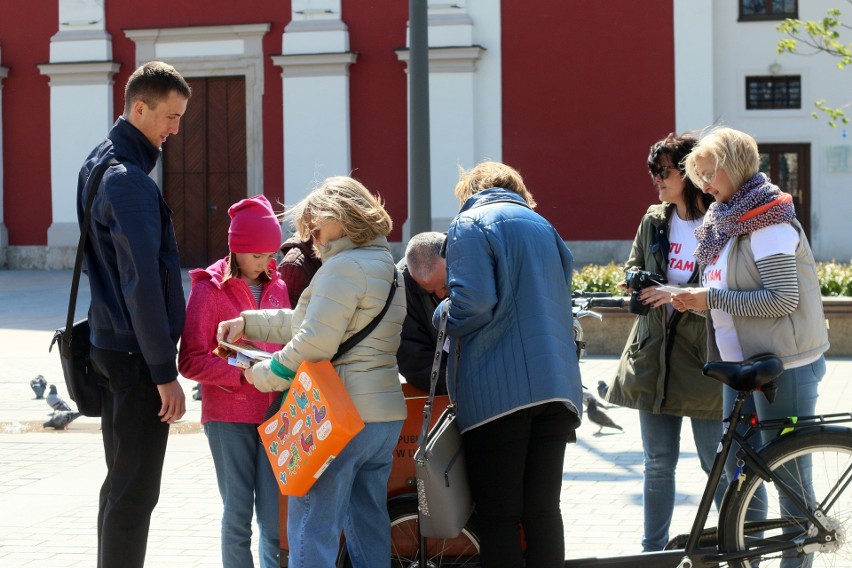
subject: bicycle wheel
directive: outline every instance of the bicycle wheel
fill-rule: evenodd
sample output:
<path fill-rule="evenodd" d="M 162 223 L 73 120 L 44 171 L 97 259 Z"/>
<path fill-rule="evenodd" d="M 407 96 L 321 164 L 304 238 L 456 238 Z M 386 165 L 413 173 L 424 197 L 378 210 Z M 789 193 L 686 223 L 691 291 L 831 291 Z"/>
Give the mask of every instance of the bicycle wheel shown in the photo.
<path fill-rule="evenodd" d="M 824 428 L 817 431 L 795 433 L 760 452 L 769 468 L 809 506 L 818 507 L 826 513 L 827 519 L 836 532 L 833 541 L 824 543 L 808 554 L 800 554 L 795 551 L 776 552 L 751 559 L 731 562 L 728 566 L 750 568 L 758 566 L 762 568 L 776 567 L 852 567 L 852 551 L 847 541 L 847 531 L 852 524 L 852 430 L 837 428 Z M 796 509 L 779 498 L 779 492 L 775 483 L 768 483 L 752 472 L 746 471 L 746 480 L 738 490 L 736 483 L 732 485 L 722 507 L 719 526 L 721 541 L 720 550 L 724 552 L 748 551 L 766 545 L 780 544 L 816 534 L 814 527 Z"/>
<path fill-rule="evenodd" d="M 419 521 L 418 516 L 416 496 L 393 501 L 389 505 L 389 512 L 391 528 L 391 568 L 419 568 L 420 548 L 418 526 Z M 475 526 L 475 520 L 471 518 L 459 536 L 453 539 L 427 539 L 426 544 L 427 565 L 431 568 L 476 568 L 480 566 L 479 557 L 479 541 Z M 351 568 L 351 563 L 344 545 L 338 558 L 337 568 Z"/>

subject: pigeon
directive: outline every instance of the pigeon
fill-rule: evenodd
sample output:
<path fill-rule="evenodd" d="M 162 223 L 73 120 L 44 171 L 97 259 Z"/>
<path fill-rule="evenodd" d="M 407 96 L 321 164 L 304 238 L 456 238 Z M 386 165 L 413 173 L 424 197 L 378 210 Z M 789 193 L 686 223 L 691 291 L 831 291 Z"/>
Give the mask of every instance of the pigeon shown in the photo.
<path fill-rule="evenodd" d="M 600 399 L 591 391 L 585 387 L 583 387 L 582 390 L 583 404 L 587 403 L 589 399 L 595 400 L 597 407 L 605 409 L 613 408 L 616 405 L 610 405 Z"/>
<path fill-rule="evenodd" d="M 30 381 L 30 385 L 36 396 L 34 397 L 38 400 L 44 398 L 44 393 L 48 384 L 42 375 L 39 375 Z"/>
<path fill-rule="evenodd" d="M 81 416 L 81 413 L 68 410 L 60 410 L 53 413 L 50 419 L 43 424 L 43 428 L 53 428 L 57 430 L 63 430 L 67 429 L 70 423 Z"/>
<path fill-rule="evenodd" d="M 608 386 L 606 382 L 602 380 L 599 380 L 597 386 L 597 392 L 601 399 L 605 399 L 608 392 Z"/>
<path fill-rule="evenodd" d="M 58 395 L 56 385 L 49 385 L 49 392 L 46 398 L 47 402 L 51 407 L 55 411 L 70 411 L 71 408 L 60 395 Z"/>
<path fill-rule="evenodd" d="M 599 409 L 596 402 L 593 398 L 586 399 L 587 409 L 587 414 L 590 421 L 598 425 L 599 429 L 594 435 L 600 435 L 604 427 L 608 427 L 622 431 L 623 431 L 623 428 L 615 423 L 603 410 Z"/>
<path fill-rule="evenodd" d="M 200 384 L 196 384 L 193 388 L 193 393 L 192 397 L 193 399 L 198 401 L 202 400 L 202 393 L 201 386 Z"/>

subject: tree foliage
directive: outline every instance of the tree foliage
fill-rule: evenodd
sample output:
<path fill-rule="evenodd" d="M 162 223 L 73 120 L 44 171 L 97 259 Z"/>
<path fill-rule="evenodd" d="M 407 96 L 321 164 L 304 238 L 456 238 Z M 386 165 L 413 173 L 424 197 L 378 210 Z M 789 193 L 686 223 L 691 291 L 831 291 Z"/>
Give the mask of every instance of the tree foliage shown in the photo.
<path fill-rule="evenodd" d="M 846 42 L 841 34 L 849 32 L 852 28 L 842 22 L 840 9 L 834 8 L 828 10 L 825 17 L 819 20 L 787 19 L 777 26 L 777 30 L 789 36 L 778 41 L 777 49 L 780 54 L 787 53 L 803 55 L 814 55 L 822 53 L 826 53 L 838 59 L 837 66 L 840 71 L 852 63 L 852 42 Z M 835 127 L 838 122 L 845 124 L 849 122 L 845 110 L 849 103 L 839 107 L 830 107 L 824 98 L 813 103 L 817 110 L 827 116 L 831 127 Z M 819 114 L 815 111 L 812 115 L 817 119 Z M 852 0 L 846 1 L 852 6 Z"/>

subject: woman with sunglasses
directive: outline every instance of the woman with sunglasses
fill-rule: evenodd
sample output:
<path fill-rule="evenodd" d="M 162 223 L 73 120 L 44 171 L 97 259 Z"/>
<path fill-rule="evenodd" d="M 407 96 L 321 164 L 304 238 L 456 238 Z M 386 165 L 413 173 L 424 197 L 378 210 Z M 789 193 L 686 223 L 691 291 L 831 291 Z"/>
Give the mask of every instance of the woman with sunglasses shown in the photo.
<path fill-rule="evenodd" d="M 696 231 L 698 242 L 696 257 L 702 268 L 702 286 L 675 297 L 673 303 L 677 310 L 707 311 L 710 360 L 739 361 L 761 353 L 771 352 L 781 357 L 785 370 L 776 381 L 777 393 L 771 405 L 761 392 L 747 400 L 743 413 L 756 412 L 758 420 L 815 414 L 819 380 L 825 375 L 824 353 L 829 345 L 815 260 L 804 231 L 796 218 L 791 195 L 782 192 L 759 170 L 760 160 L 757 143 L 750 135 L 730 128 L 716 128 L 703 137 L 684 160 L 688 177 L 714 198 L 703 223 Z M 724 386 L 723 395 L 726 412 L 732 408 L 736 391 Z M 729 477 L 736 473 L 736 460 L 730 459 L 726 467 Z M 792 558 L 783 560 L 781 565 L 799 566 L 800 559 Z M 777 433 L 763 430 L 763 441 L 768 442 Z"/>
<path fill-rule="evenodd" d="M 641 543 L 644 552 L 662 550 L 668 541 L 675 499 L 675 472 L 680 453 L 680 437 L 684 417 L 690 418 L 693 436 L 702 469 L 709 474 L 721 434 L 721 387 L 718 383 L 704 376 L 701 371 L 706 358 L 706 324 L 700 315 L 673 311 L 670 293 L 649 285 L 640 291 L 637 299 L 648 308 L 647 313 L 637 316 L 622 354 L 616 377 L 607 394 L 608 402 L 639 410 L 644 457 L 644 532 Z M 685 175 L 682 161 L 698 141 L 692 136 L 671 134 L 651 147 L 647 163 L 654 187 L 661 203 L 650 206 L 639 226 L 626 266 L 627 270 L 643 270 L 663 276 L 671 287 L 698 282 L 698 268 L 693 255 L 696 244 L 694 233 L 712 200 L 701 192 Z M 720 485 L 716 503 L 720 503 L 724 485 Z"/>

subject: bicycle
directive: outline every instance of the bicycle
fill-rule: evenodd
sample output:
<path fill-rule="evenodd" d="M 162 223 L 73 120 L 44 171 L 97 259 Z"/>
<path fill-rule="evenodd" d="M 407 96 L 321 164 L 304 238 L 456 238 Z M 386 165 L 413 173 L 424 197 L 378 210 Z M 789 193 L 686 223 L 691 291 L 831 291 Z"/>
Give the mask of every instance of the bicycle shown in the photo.
<path fill-rule="evenodd" d="M 847 546 L 846 528 L 852 521 L 852 502 L 849 491 L 852 480 L 852 429 L 836 425 L 852 422 L 852 413 L 807 416 L 758 422 L 755 417 L 740 414 L 745 400 L 759 389 L 771 401 L 774 397 L 773 380 L 784 370 L 781 361 L 772 354 L 762 354 L 741 362 L 712 362 L 704 365 L 705 374 L 735 389 L 738 393 L 733 409 L 725 422 L 724 433 L 690 533 L 673 538 L 666 550 L 619 557 L 566 560 L 565 567 L 650 568 L 766 567 L 780 564 L 794 566 L 852 566 L 852 552 Z M 738 444 L 738 474 L 730 483 L 720 508 L 718 528 L 705 528 L 714 493 L 734 442 Z M 758 448 L 751 443 L 752 437 L 765 430 L 780 432 L 774 440 Z M 782 510 L 779 499 L 782 495 L 793 505 Z M 736 431 L 740 423 L 748 426 L 743 434 Z"/>

